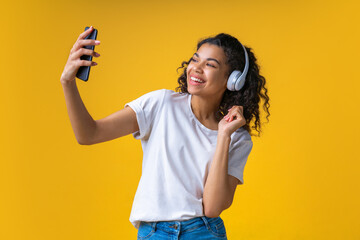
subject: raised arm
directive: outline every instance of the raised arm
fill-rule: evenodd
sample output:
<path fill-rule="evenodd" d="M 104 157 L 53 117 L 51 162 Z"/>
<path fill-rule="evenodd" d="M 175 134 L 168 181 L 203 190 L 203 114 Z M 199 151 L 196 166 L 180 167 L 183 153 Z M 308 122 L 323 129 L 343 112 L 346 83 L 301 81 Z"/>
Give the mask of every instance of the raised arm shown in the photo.
<path fill-rule="evenodd" d="M 98 58 L 100 55 L 92 50 L 83 48 L 86 45 L 97 45 L 101 42 L 93 40 L 84 39 L 93 29 L 91 26 L 86 32 L 81 33 L 70 52 L 70 54 L 60 79 L 64 92 L 66 104 L 70 121 L 78 143 L 84 145 L 88 145 L 111 140 L 134 132 L 138 130 L 138 126 L 135 112 L 129 107 L 127 107 L 102 119 L 95 121 L 88 112 L 81 98 L 76 85 L 76 74 L 80 66 L 95 66 L 97 63 L 85 60 L 80 60 L 80 56 L 85 55 L 92 55 Z"/>
<path fill-rule="evenodd" d="M 75 80 L 67 84 L 65 83 L 62 84 L 64 91 L 67 108 L 70 121 L 78 143 L 82 145 L 89 145 L 112 140 L 138 131 L 139 129 L 135 112 L 128 106 L 104 118 L 95 121 L 88 112 L 81 98 L 77 88 Z"/>
<path fill-rule="evenodd" d="M 205 216 L 212 218 L 220 215 L 222 211 L 230 207 L 233 201 L 236 188 L 240 181 L 235 177 L 228 174 L 228 168 L 229 146 L 232 133 L 237 129 L 245 125 L 246 121 L 243 115 L 243 106 L 233 106 L 229 111 L 227 115 L 223 117 L 218 126 L 218 130 L 217 143 L 215 152 L 204 188 L 203 199 L 203 209 Z"/>
<path fill-rule="evenodd" d="M 89 140 L 86 144 L 94 144 L 103 142 L 115 139 L 135 132 L 139 130 L 139 129 L 135 112 L 128 106 L 104 118 L 95 121 L 96 125 L 94 134 Z"/>

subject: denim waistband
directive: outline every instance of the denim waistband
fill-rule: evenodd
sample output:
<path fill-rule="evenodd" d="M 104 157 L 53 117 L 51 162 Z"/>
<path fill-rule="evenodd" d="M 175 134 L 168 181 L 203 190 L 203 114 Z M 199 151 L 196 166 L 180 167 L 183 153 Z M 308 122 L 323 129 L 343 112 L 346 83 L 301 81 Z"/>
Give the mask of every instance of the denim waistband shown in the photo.
<path fill-rule="evenodd" d="M 154 229 L 158 229 L 157 228 L 169 233 L 173 233 L 181 231 L 182 232 L 190 231 L 204 225 L 208 227 L 209 226 L 209 222 L 216 221 L 221 216 L 213 218 L 209 218 L 205 216 L 200 216 L 202 217 L 196 217 L 188 220 L 178 221 L 162 221 L 150 222 L 146 222 L 146 224 L 151 224 Z"/>

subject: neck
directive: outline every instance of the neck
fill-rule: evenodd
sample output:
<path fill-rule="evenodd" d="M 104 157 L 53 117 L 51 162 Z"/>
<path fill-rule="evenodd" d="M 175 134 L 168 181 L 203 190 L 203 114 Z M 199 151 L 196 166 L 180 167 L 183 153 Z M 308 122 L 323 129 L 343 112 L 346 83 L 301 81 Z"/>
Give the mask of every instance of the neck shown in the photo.
<path fill-rule="evenodd" d="M 214 98 L 208 99 L 210 98 L 206 98 L 196 95 L 192 95 L 191 102 L 191 107 L 194 114 L 198 120 L 203 121 L 214 121 L 218 122 L 217 117 L 216 119 L 216 114 L 218 110 L 220 105 L 221 99 Z"/>

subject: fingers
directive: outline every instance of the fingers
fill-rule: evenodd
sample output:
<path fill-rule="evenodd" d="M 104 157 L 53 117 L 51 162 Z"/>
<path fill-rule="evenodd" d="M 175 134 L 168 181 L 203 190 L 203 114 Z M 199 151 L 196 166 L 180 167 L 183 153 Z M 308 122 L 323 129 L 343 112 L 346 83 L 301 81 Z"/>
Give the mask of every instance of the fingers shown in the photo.
<path fill-rule="evenodd" d="M 72 54 L 70 58 L 73 60 L 80 58 L 82 55 L 86 55 L 91 56 L 98 57 L 101 55 L 93 50 L 84 48 L 80 48 L 80 49 Z"/>
<path fill-rule="evenodd" d="M 242 119 L 243 117 L 243 106 L 233 106 L 232 108 L 228 109 L 228 114 L 225 116 L 224 117 L 225 120 L 229 122 L 233 121 L 235 119 Z"/>
<path fill-rule="evenodd" d="M 97 64 L 98 63 L 86 60 L 78 60 L 77 62 L 76 60 L 76 65 L 79 66 L 96 66 Z"/>
<path fill-rule="evenodd" d="M 87 55 L 91 56 L 98 57 L 101 55 L 88 48 L 83 47 L 85 46 L 92 45 L 99 45 L 100 43 L 100 41 L 92 39 L 83 39 L 85 38 L 90 34 L 93 29 L 92 25 L 91 27 L 87 29 L 87 30 L 80 34 L 78 38 L 70 52 L 70 59 L 75 60 L 76 60 L 82 56 L 83 55 Z"/>
<path fill-rule="evenodd" d="M 92 25 L 90 28 L 89 28 L 85 31 L 79 35 L 78 40 L 81 39 L 83 39 L 90 34 L 93 29 Z"/>
<path fill-rule="evenodd" d="M 101 55 L 90 48 L 86 48 L 83 46 L 92 45 L 99 45 L 101 41 L 90 39 L 84 39 L 92 32 L 93 28 L 91 27 L 88 29 L 80 34 L 77 40 L 70 51 L 70 53 L 69 57 L 62 74 L 61 81 L 64 82 L 69 82 L 74 80 L 79 67 L 84 66 L 95 66 L 98 64 L 95 62 L 83 59 L 80 57 L 84 55 L 98 57 Z"/>
<path fill-rule="evenodd" d="M 237 110 L 241 112 L 242 114 L 243 112 L 243 106 L 236 106 L 236 105 L 232 107 L 227 111 L 232 110 Z"/>
<path fill-rule="evenodd" d="M 74 52 L 81 48 L 85 47 L 84 46 L 92 45 L 96 46 L 94 45 L 99 45 L 100 43 L 100 41 L 99 40 L 85 39 L 80 39 L 76 41 L 71 51 L 72 52 Z"/>
<path fill-rule="evenodd" d="M 74 60 L 72 62 L 72 66 L 76 68 L 76 69 L 81 66 L 96 66 L 97 64 L 97 63 L 92 61 L 79 59 Z"/>
<path fill-rule="evenodd" d="M 71 53 L 70 59 L 73 63 L 74 61 L 75 66 L 96 66 L 97 64 L 97 63 L 92 61 L 86 60 L 82 60 L 80 57 L 84 55 L 94 56 L 95 57 L 99 57 L 100 55 L 100 54 L 90 49 L 81 48 L 76 52 L 72 54 Z"/>
<path fill-rule="evenodd" d="M 229 109 L 227 110 L 230 112 L 235 111 L 239 111 L 242 115 L 243 113 L 243 106 L 235 106 L 237 105 L 233 106 Z"/>

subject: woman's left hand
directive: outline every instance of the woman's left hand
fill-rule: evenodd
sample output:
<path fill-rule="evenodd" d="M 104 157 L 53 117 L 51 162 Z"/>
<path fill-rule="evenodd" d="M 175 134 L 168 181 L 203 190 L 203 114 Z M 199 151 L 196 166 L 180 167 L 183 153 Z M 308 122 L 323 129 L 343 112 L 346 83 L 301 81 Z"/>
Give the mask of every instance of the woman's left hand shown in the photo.
<path fill-rule="evenodd" d="M 229 111 L 227 115 L 219 122 L 218 129 L 218 133 L 223 134 L 230 137 L 233 132 L 246 124 L 246 120 L 243 115 L 243 106 L 234 106 L 227 111 Z"/>

